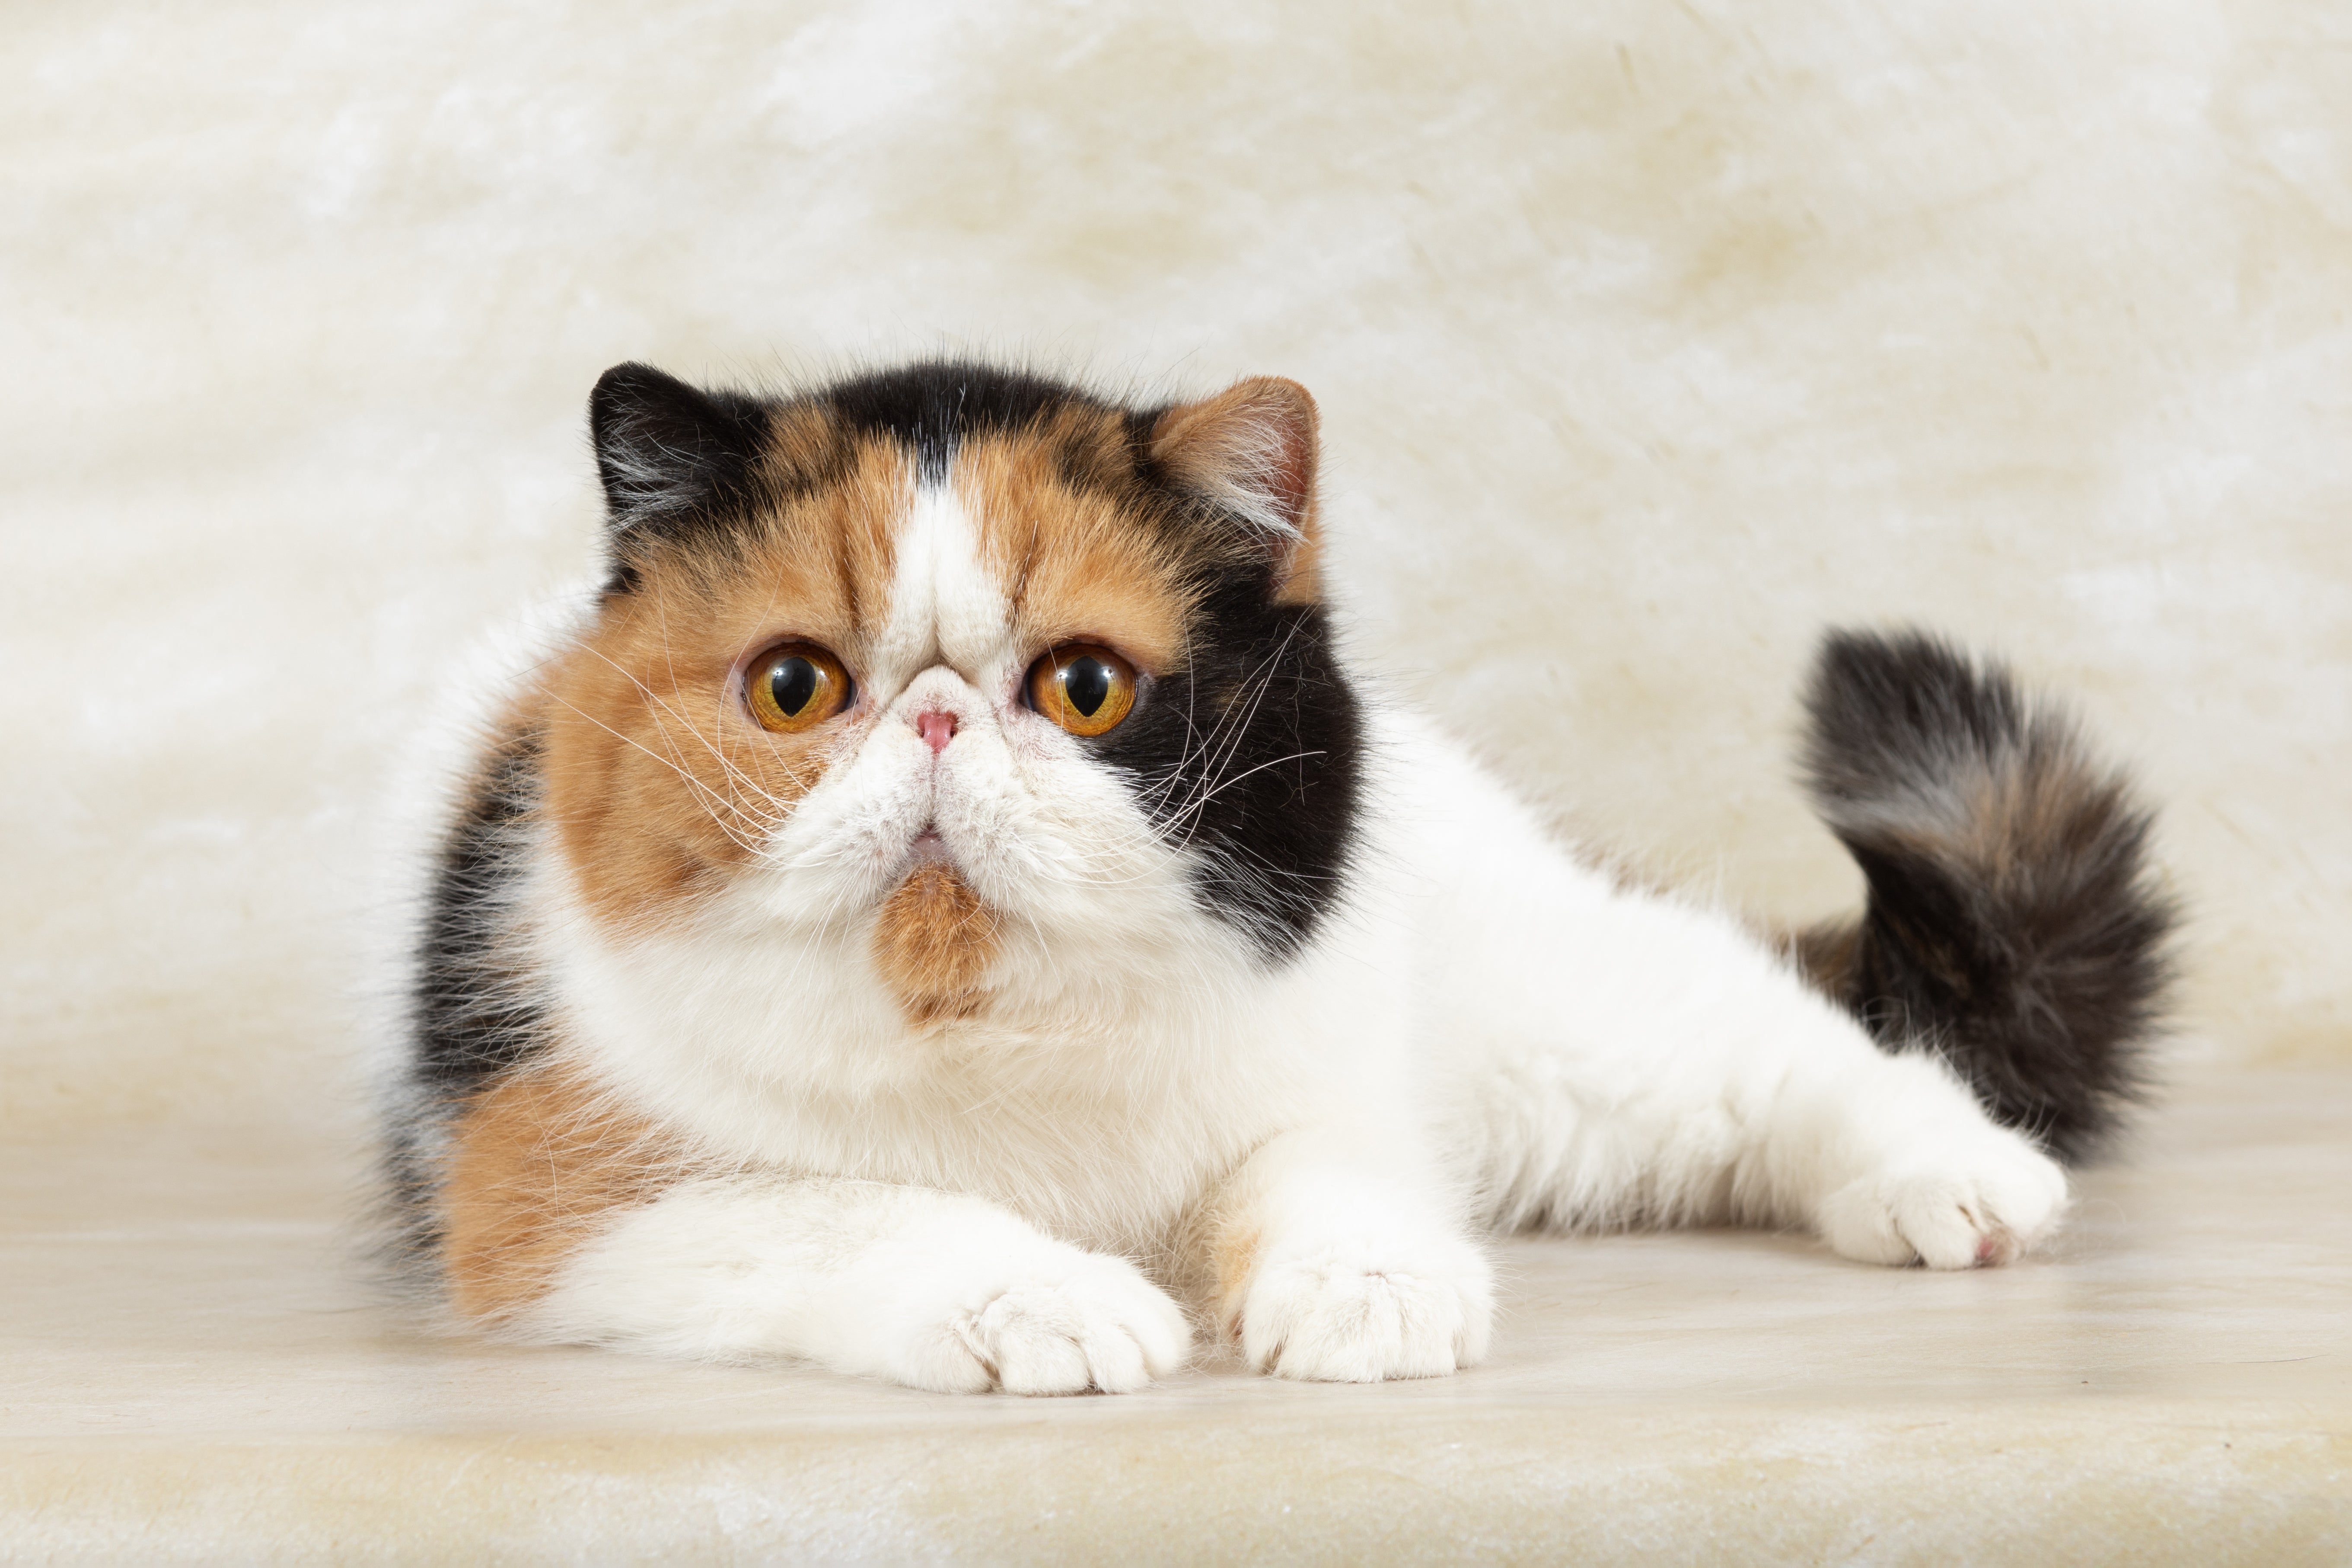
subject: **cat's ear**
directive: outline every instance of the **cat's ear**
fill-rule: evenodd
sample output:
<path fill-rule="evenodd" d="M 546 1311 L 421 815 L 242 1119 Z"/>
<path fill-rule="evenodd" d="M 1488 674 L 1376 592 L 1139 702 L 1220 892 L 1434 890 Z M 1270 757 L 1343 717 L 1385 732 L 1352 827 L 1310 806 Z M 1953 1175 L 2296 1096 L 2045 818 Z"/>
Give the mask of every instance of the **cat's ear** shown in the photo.
<path fill-rule="evenodd" d="M 1241 382 L 1214 397 L 1167 409 L 1151 428 L 1150 456 L 1173 482 L 1208 496 L 1245 519 L 1263 537 L 1273 559 L 1276 602 L 1310 604 L 1320 598 L 1318 529 L 1316 484 L 1318 454 L 1317 406 L 1309 393 L 1294 380 L 1260 376 Z"/>
<path fill-rule="evenodd" d="M 768 426 L 765 411 L 755 400 L 725 393 L 712 395 L 643 363 L 627 363 L 604 372 L 590 395 L 590 428 L 597 463 L 608 502 L 608 528 L 616 555 L 625 556 L 633 540 L 658 537 L 682 520 L 709 516 L 745 492 Z"/>

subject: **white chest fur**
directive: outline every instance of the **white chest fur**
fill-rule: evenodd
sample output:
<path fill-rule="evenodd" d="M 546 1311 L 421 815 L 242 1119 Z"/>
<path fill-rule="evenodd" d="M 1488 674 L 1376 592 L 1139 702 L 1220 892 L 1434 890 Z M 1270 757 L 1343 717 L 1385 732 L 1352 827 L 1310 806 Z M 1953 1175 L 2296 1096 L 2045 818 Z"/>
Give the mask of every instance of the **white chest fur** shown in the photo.
<path fill-rule="evenodd" d="M 1035 951 L 1055 942 L 1036 931 L 1012 933 L 1004 966 L 1028 981 L 1008 984 L 988 1018 L 912 1029 L 875 976 L 859 927 L 826 931 L 769 924 L 731 909 L 685 931 L 621 942 L 594 928 L 554 877 L 531 902 L 566 1049 L 597 1079 L 691 1140 L 707 1157 L 791 1173 L 901 1184 L 987 1195 L 1070 1240 L 1131 1252 L 1154 1248 L 1193 1199 L 1269 1136 L 1309 1120 L 1381 1125 L 1413 1116 L 1406 1087 L 1409 979 L 1399 921 L 1347 910 L 1295 961 L 1269 968 L 1213 916 L 1162 903 L 1147 924 L 1075 953 Z"/>

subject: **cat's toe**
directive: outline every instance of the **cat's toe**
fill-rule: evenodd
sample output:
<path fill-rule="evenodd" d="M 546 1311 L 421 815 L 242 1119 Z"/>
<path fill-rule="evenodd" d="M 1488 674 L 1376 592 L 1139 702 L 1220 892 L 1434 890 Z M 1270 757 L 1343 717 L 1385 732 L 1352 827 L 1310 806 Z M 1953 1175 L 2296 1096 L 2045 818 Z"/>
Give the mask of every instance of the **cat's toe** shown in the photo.
<path fill-rule="evenodd" d="M 1933 1268 L 1954 1269 L 2005 1264 L 2052 1232 L 2066 1204 L 2066 1180 L 2060 1167 L 2015 1134 L 2001 1133 L 1951 1151 L 1917 1150 L 1836 1190 L 1822 1203 L 1819 1215 L 1820 1231 L 1834 1250 L 1853 1259 L 1893 1266 L 1920 1263 Z"/>
<path fill-rule="evenodd" d="M 1244 1297 L 1239 1326 L 1243 1352 L 1253 1367 L 1281 1376 L 1313 1381 L 1360 1382 L 1446 1375 L 1484 1357 L 1491 1330 L 1492 1269 L 1476 1247 L 1450 1239 L 1413 1248 L 1365 1245 L 1331 1247 L 1272 1258 L 1260 1267 Z"/>
<path fill-rule="evenodd" d="M 956 1323 L 956 1336 L 997 1388 L 1024 1395 L 1130 1392 L 1181 1368 L 1189 1354 L 1191 1330 L 1176 1303 L 1120 1260 L 1105 1258 L 1073 1277 L 1022 1281 L 1005 1289 Z"/>

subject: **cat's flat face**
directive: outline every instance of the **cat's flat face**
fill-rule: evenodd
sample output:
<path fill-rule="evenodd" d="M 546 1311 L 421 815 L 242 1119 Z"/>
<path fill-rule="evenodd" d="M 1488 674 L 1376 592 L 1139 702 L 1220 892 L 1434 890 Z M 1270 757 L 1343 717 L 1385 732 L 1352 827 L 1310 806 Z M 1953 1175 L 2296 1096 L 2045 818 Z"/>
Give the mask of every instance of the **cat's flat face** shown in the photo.
<path fill-rule="evenodd" d="M 1331 653 L 1313 581 L 1313 405 L 1286 383 L 1247 383 L 1205 404 L 1133 411 L 1044 383 L 954 365 L 917 367 L 786 401 L 711 398 L 635 367 L 606 377 L 593 413 L 614 514 L 615 576 L 593 623 L 540 685 L 545 816 L 592 916 L 620 934 L 707 920 L 849 937 L 914 1025 L 982 1015 L 1005 993 L 1083 989 L 1088 966 L 1182 917 L 1209 916 L 1253 962 L 1281 962 L 1336 898 L 1353 832 L 1358 740 L 1354 701 Z"/>

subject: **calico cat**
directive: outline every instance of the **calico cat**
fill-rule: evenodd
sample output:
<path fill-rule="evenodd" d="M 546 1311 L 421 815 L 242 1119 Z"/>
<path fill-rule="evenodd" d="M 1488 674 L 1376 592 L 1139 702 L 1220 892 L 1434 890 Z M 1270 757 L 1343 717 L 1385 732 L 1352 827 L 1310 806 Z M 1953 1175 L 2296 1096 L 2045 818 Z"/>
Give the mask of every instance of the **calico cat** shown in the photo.
<path fill-rule="evenodd" d="M 502 689 L 444 823 L 410 973 L 404 1075 L 387 1118 L 397 1254 L 463 1321 L 507 1334 L 708 1358 L 788 1356 L 935 1390 L 1131 1391 L 1186 1363 L 1197 1324 L 1279 1376 L 1360 1381 L 1447 1374 L 1486 1353 L 1495 1290 L 1486 1237 L 1520 1230 L 1730 1223 L 1810 1228 L 1848 1259 L 1949 1268 L 2003 1263 L 2052 1231 L 2067 1200 L 2060 1159 L 2090 1152 L 2135 1095 L 2159 997 L 2168 913 L 2144 865 L 2148 818 L 2058 715 L 2022 699 L 2009 678 L 1919 634 L 1833 636 L 1811 689 L 1812 791 L 1870 881 L 1860 921 L 1776 942 L 1693 900 L 1628 886 L 1559 843 L 1442 731 L 1351 681 L 1324 596 L 1314 402 L 1293 382 L 1251 379 L 1207 400 L 1146 408 L 980 363 L 923 363 L 782 397 L 701 391 L 636 363 L 602 377 L 589 412 L 610 518 L 604 585 Z"/>

